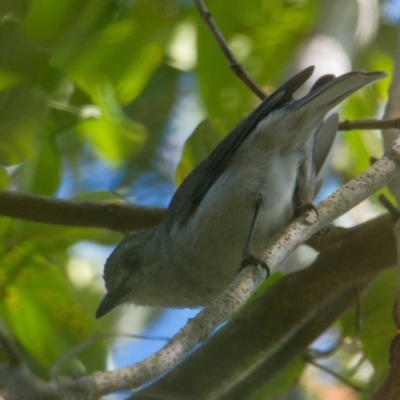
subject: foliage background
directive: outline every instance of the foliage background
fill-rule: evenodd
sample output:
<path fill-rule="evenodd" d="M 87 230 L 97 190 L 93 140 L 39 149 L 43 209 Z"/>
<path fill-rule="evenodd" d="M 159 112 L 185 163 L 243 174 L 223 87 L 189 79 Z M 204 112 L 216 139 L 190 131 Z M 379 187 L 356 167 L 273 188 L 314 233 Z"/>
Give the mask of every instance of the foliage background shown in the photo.
<path fill-rule="evenodd" d="M 229 69 L 225 59 L 190 1 L 166 0 L 31 0 L 0 0 L 0 189 L 64 198 L 102 200 L 121 196 L 140 204 L 166 206 L 175 187 L 235 124 L 257 104 L 257 100 Z M 92 335 L 116 326 L 127 331 L 126 318 L 119 321 L 117 312 L 100 321 L 94 321 L 94 312 L 103 292 L 101 268 L 107 254 L 124 235 L 107 229 L 81 228 L 42 224 L 0 217 L 0 274 L 0 316 L 23 352 L 34 372 L 47 379 L 51 367 L 60 356 Z M 325 4 L 319 0 L 255 0 L 239 1 L 219 0 L 208 4 L 219 26 L 237 56 L 254 79 L 269 91 L 286 77 L 300 45 L 311 35 L 321 17 Z M 360 382 L 378 385 L 387 370 L 388 347 L 393 330 L 390 314 L 395 291 L 395 277 L 390 270 L 380 278 L 363 301 L 364 326 L 360 334 L 366 360 L 363 368 L 374 368 L 375 373 L 360 374 Z M 397 32 L 391 21 L 394 17 L 393 2 L 380 3 L 381 15 L 376 37 L 353 58 L 353 69 L 392 71 Z M 349 179 L 366 168 L 371 155 L 380 156 L 381 149 L 377 133 L 352 132 L 344 134 L 335 160 L 336 178 Z M 382 105 L 390 81 L 386 81 L 346 102 L 342 110 L 342 118 L 355 119 L 374 116 L 377 105 Z M 71 376 L 106 368 L 107 345 L 103 340 L 93 344 L 63 366 L 62 373 Z M 305 379 L 304 362 L 287 372 L 293 379 L 277 382 L 274 394 L 283 393 L 302 375 L 302 388 L 315 396 L 317 392 Z M 139 332 L 141 327 L 161 314 L 159 310 L 130 309 L 130 331 Z M 345 376 L 348 364 L 361 355 L 359 347 L 342 352 L 334 362 Z M 337 337 L 355 337 L 353 317 L 350 313 L 337 323 Z M 185 139 L 195 130 L 181 157 L 181 149 Z M 208 120 L 196 126 L 207 115 Z"/>

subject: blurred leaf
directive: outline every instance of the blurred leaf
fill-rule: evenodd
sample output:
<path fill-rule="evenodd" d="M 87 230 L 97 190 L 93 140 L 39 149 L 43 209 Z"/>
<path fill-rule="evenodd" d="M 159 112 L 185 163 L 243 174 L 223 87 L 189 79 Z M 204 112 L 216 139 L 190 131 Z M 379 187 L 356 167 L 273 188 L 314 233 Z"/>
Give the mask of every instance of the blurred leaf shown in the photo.
<path fill-rule="evenodd" d="M 201 19 L 195 16 L 198 30 L 197 43 L 198 62 L 195 71 L 198 79 L 201 96 L 211 117 L 222 118 L 236 119 L 248 109 L 250 102 L 254 97 L 248 88 L 231 72 L 227 61 L 222 54 L 220 49 L 209 31 Z M 232 12 L 235 8 L 230 7 L 225 1 L 213 3 L 211 10 L 218 22 L 220 28 L 226 38 L 229 38 L 234 31 L 234 21 L 229 18 L 218 18 L 218 13 L 215 9 L 215 6 L 219 8 L 221 14 L 225 14 L 228 8 Z"/>
<path fill-rule="evenodd" d="M 177 92 L 177 82 L 180 77 L 181 72 L 163 63 L 158 70 L 153 75 L 148 85 L 138 97 L 132 102 L 124 107 L 124 110 L 129 117 L 136 121 L 145 125 L 150 133 L 146 142 L 140 154 L 135 154 L 129 161 L 126 167 L 127 171 L 126 176 L 122 184 L 127 186 L 131 183 L 143 172 L 152 168 L 151 164 L 156 155 L 166 128 L 165 126 L 171 111 L 175 104 L 175 98 L 180 95 Z"/>
<path fill-rule="evenodd" d="M 262 296 L 265 292 L 269 288 L 275 284 L 281 279 L 285 276 L 284 274 L 279 271 L 274 271 L 271 276 L 269 276 L 267 280 L 266 278 L 264 281 L 258 288 L 254 294 L 250 299 L 249 301 L 253 301 Z"/>
<path fill-rule="evenodd" d="M 95 331 L 96 326 L 93 319 L 77 304 L 70 298 L 64 278 L 56 267 L 37 254 L 34 246 L 26 243 L 6 252 L 3 248 L 0 288 L 3 299 L 0 305 L 1 313 L 6 322 L 12 329 L 20 343 L 43 365 L 48 367 L 70 347 L 79 343 Z M 104 358 L 104 352 L 97 348 L 97 352 L 93 353 L 92 357 L 98 361 Z"/>
<path fill-rule="evenodd" d="M 0 70 L 0 91 L 2 91 L 19 85 L 19 84 L 23 83 L 23 78 L 17 74 L 13 72 L 4 70 Z"/>
<path fill-rule="evenodd" d="M 251 397 L 251 400 L 274 400 L 283 394 L 288 392 L 298 381 L 305 367 L 305 363 L 300 359 L 295 360 L 297 361 L 292 362 L 289 366 L 276 376 L 255 395 Z"/>
<path fill-rule="evenodd" d="M 74 58 L 74 64 L 68 67 L 75 81 L 91 95 L 93 99 L 98 101 L 98 89 L 111 82 L 116 92 L 116 97 L 120 103 L 126 103 L 133 99 L 143 89 L 152 73 L 162 59 L 162 49 L 158 43 L 150 42 L 140 43 L 134 32 L 138 30 L 134 20 L 125 19 L 107 27 L 105 31 L 101 32 L 86 44 L 85 48 L 81 50 L 80 57 Z"/>
<path fill-rule="evenodd" d="M 46 129 L 49 134 L 50 135 L 62 133 L 70 129 L 73 129 L 80 120 L 79 109 L 74 110 L 64 109 L 61 104 L 57 104 L 57 105 L 50 103 L 51 108 L 50 109 L 51 113 L 48 119 Z"/>
<path fill-rule="evenodd" d="M 8 189 L 9 185 L 9 179 L 7 173 L 4 168 L 0 166 L 0 189 L 3 190 Z"/>
<path fill-rule="evenodd" d="M 9 75 L 8 84 L 1 84 L 1 86 L 10 87 L 10 76 L 14 84 L 22 82 L 29 83 L 36 83 L 42 80 L 48 70 L 48 53 L 42 48 L 38 46 L 27 36 L 21 30 L 19 24 L 14 21 L 6 19 L 0 21 L 0 69 L 3 76 Z"/>
<path fill-rule="evenodd" d="M 140 124 L 133 121 L 126 117 L 114 98 L 111 86 L 106 86 L 99 94 L 99 98 L 102 108 L 102 116 L 98 119 L 89 119 L 82 121 L 77 128 L 88 135 L 95 146 L 95 150 L 100 157 L 109 161 L 115 165 L 119 165 L 141 150 L 147 136 L 145 128 Z"/>
<path fill-rule="evenodd" d="M 165 17 L 164 11 L 156 8 L 152 2 L 140 0 L 132 4 L 130 13 L 125 13 L 124 18 L 117 19 L 107 25 L 97 22 L 93 22 L 89 31 L 85 33 L 82 27 L 77 29 L 83 34 L 70 35 L 68 42 L 68 47 L 59 47 L 54 56 L 54 62 L 69 74 L 77 84 L 90 94 L 94 102 L 98 101 L 98 89 L 106 85 L 111 85 L 115 91 L 116 98 L 119 103 L 126 104 L 137 96 L 147 84 L 152 74 L 162 61 L 163 57 L 163 47 L 166 43 L 171 33 L 171 21 Z M 94 2 L 98 7 L 100 11 L 94 10 L 96 14 L 101 14 L 105 18 L 110 18 L 112 11 L 104 7 L 104 2 Z"/>
<path fill-rule="evenodd" d="M 22 168 L 22 175 L 21 190 L 34 194 L 45 195 L 53 195 L 60 183 L 61 175 L 61 163 L 59 155 L 52 139 L 47 140 L 43 139 L 38 146 L 38 150 L 33 159 L 25 162 Z"/>
<path fill-rule="evenodd" d="M 9 228 L 12 223 L 12 219 L 10 218 L 0 216 L 0 237 L 3 237 L 7 232 Z M 7 173 L 4 168 L 0 166 L 0 188 L 1 190 L 5 190 L 9 189 L 9 179 Z"/>
<path fill-rule="evenodd" d="M 257 16 L 251 13 L 251 9 L 247 10 L 250 15 L 246 32 L 252 40 L 252 45 L 253 55 L 249 62 L 255 59 L 257 69 L 254 70 L 254 74 L 263 83 L 269 83 L 271 78 L 278 77 L 282 79 L 282 71 L 286 70 L 287 66 L 293 58 L 293 54 L 297 51 L 302 42 L 314 27 L 317 16 L 317 11 L 321 4 L 319 1 L 296 1 L 275 0 L 262 3 L 262 12 Z"/>
<path fill-rule="evenodd" d="M 383 105 L 386 100 L 388 96 L 389 89 L 391 84 L 394 65 L 393 59 L 388 55 L 377 49 L 377 50 L 368 52 L 368 63 L 370 71 L 385 71 L 388 75 L 387 77 L 375 83 L 374 82 L 375 93 L 378 95 L 378 99 Z"/>
<path fill-rule="evenodd" d="M 57 2 L 49 0 L 35 0 L 34 6 L 30 7 L 29 12 L 23 23 L 24 29 L 31 38 L 38 42 L 47 43 L 52 43 L 65 29 L 75 19 L 79 20 L 78 15 L 82 13 L 90 2 L 86 1 L 72 0 L 57 0 Z"/>
<path fill-rule="evenodd" d="M 80 241 L 88 240 L 103 244 L 115 244 L 124 237 L 121 233 L 107 229 L 84 227 L 74 227 L 36 223 L 34 222 L 13 220 L 12 230 L 10 232 L 9 240 L 14 241 L 18 240 L 20 241 L 28 240 L 35 244 L 39 254 L 50 254 L 66 249 L 70 246 Z"/>
<path fill-rule="evenodd" d="M 46 104 L 46 98 L 43 92 L 37 87 L 23 87 L 6 90 L 0 93 L 0 164 L 7 165 L 11 165 L 19 163 L 31 157 L 35 154 L 37 139 L 41 133 L 44 127 L 48 112 Z"/>
<path fill-rule="evenodd" d="M 342 152 L 338 161 L 341 170 L 345 170 L 349 178 L 353 178 L 370 167 L 370 157 L 381 158 L 383 151 L 380 135 L 377 131 L 370 131 L 366 130 L 356 131 L 343 132 L 342 137 L 348 157 L 344 156 Z M 342 110 L 342 119 L 351 120 L 372 118 L 376 117 L 375 113 L 378 106 L 378 97 L 374 87 L 367 87 L 361 91 L 357 92 L 347 99 Z"/>
<path fill-rule="evenodd" d="M 20 18 L 24 16 L 28 9 L 30 4 L 30 0 L 14 0 L 12 1 L 1 1 L 0 4 L 0 15 L 5 17 L 6 18 L 14 19 L 15 18 Z"/>
<path fill-rule="evenodd" d="M 181 159 L 176 174 L 176 181 L 178 186 L 190 172 L 211 153 L 211 152 L 222 140 L 226 135 L 228 133 L 227 124 L 215 119 L 206 119 L 200 123 L 185 144 Z"/>
<path fill-rule="evenodd" d="M 228 0 L 221 0 L 213 3 L 209 7 L 223 35 L 232 48 L 238 59 L 249 72 L 251 77 L 261 85 L 270 83 L 271 79 L 277 76 L 282 77 L 282 71 L 293 56 L 293 53 L 300 42 L 311 30 L 316 17 L 317 1 L 289 2 L 282 0 L 261 1 L 257 0 L 233 3 Z M 198 64 L 195 70 L 199 80 L 201 94 L 210 116 L 221 118 L 236 119 L 249 110 L 249 106 L 254 107 L 254 96 L 241 80 L 232 73 L 226 60 L 211 34 L 200 19 L 195 16 L 198 30 Z M 229 19 L 225 16 L 229 9 Z"/>
<path fill-rule="evenodd" d="M 375 372 L 375 383 L 379 384 L 388 371 L 389 365 L 389 352 L 390 342 L 397 332 L 392 317 L 393 306 L 396 298 L 397 284 L 397 272 L 394 268 L 381 274 L 362 300 L 361 305 L 362 328 L 360 333 L 360 337 L 365 354 L 374 366 Z M 355 310 L 353 309 L 344 316 L 341 320 L 344 335 L 349 335 L 354 336 L 356 324 L 356 319 Z"/>

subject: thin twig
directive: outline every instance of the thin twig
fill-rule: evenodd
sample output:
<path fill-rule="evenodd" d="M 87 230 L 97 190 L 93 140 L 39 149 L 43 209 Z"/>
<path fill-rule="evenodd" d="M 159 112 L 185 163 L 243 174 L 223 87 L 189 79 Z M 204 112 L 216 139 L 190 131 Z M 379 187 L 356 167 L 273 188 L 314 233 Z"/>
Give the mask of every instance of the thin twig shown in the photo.
<path fill-rule="evenodd" d="M 82 391 L 82 395 L 79 399 L 87 398 L 87 391 L 91 392 L 93 398 L 119 390 L 136 388 L 153 379 L 173 367 L 191 350 L 198 344 L 205 341 L 212 332 L 223 322 L 239 309 L 249 297 L 253 294 L 256 289 L 266 278 L 266 270 L 260 267 L 249 266 L 245 268 L 223 294 L 218 297 L 212 304 L 205 308 L 173 337 L 164 348 L 139 363 L 112 371 L 106 372 L 100 372 L 78 380 L 58 382 L 60 391 L 71 392 L 75 393 L 75 399 L 78 399 L 77 392 L 77 386 Z"/>
<path fill-rule="evenodd" d="M 366 390 L 354 384 L 347 379 L 336 372 L 327 367 L 316 362 L 310 357 L 304 356 L 306 357 L 303 357 L 305 361 L 306 362 L 332 376 L 339 381 L 345 384 L 350 387 L 354 390 L 358 392 L 366 392 Z"/>
<path fill-rule="evenodd" d="M 343 339 L 341 336 L 340 340 L 327 350 L 323 351 L 318 350 L 311 347 L 310 346 L 307 350 L 307 354 L 305 356 L 313 359 L 320 358 L 326 358 L 331 356 L 339 350 L 343 345 Z"/>
<path fill-rule="evenodd" d="M 367 120 L 343 121 L 339 123 L 338 131 L 347 131 L 359 129 L 359 130 L 390 129 L 400 129 L 400 118 L 389 120 L 381 120 L 371 119 Z"/>
<path fill-rule="evenodd" d="M 212 15 L 207 8 L 202 0 L 194 0 L 196 6 L 202 18 L 217 42 L 229 63 L 230 67 L 233 71 L 250 89 L 256 96 L 262 100 L 268 96 L 248 74 L 243 67 L 239 62 L 229 47 L 226 41 L 218 27 Z"/>
<path fill-rule="evenodd" d="M 391 216 L 394 222 L 398 221 L 400 217 L 400 213 L 399 211 L 385 195 L 381 194 L 378 199 L 382 205 L 386 208 L 388 212 Z"/>
<path fill-rule="evenodd" d="M 57 380 L 57 375 L 60 368 L 64 363 L 91 345 L 101 340 L 106 339 L 122 338 L 137 339 L 156 341 L 167 341 L 171 339 L 166 337 L 149 337 L 144 335 L 140 335 L 119 333 L 100 333 L 91 336 L 82 342 L 75 346 L 69 350 L 64 354 L 55 362 L 53 364 L 50 370 L 50 375 L 53 380 Z"/>

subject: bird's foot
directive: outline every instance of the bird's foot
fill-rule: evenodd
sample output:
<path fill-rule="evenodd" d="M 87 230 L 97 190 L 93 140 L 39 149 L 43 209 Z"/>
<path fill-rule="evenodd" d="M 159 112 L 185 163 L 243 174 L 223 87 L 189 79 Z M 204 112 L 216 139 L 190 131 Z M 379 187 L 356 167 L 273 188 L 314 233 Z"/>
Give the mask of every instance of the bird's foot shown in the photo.
<path fill-rule="evenodd" d="M 251 252 L 247 252 L 249 253 L 243 254 L 239 267 L 239 273 L 246 267 L 250 265 L 259 266 L 266 270 L 267 274 L 266 279 L 270 276 L 271 271 L 269 267 L 265 261 L 257 257 L 253 254 Z"/>
<path fill-rule="evenodd" d="M 295 212 L 295 216 L 296 218 L 302 215 L 303 214 L 313 211 L 316 213 L 317 221 L 319 218 L 319 213 L 315 205 L 311 203 L 307 203 L 297 208 Z"/>

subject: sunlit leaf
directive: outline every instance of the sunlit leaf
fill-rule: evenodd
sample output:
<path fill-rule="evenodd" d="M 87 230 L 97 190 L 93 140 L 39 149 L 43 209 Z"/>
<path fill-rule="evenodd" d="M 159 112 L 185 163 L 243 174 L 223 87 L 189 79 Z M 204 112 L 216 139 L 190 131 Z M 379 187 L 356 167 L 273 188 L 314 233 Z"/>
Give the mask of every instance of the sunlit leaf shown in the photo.
<path fill-rule="evenodd" d="M 95 146 L 95 150 L 99 156 L 111 162 L 115 165 L 119 165 L 128 158 L 140 151 L 146 139 L 146 131 L 144 126 L 127 118 L 115 100 L 112 88 L 106 84 L 99 93 L 99 98 L 102 108 L 102 114 L 100 118 L 93 118 L 82 121 L 79 125 L 79 130 L 87 134 Z"/>
<path fill-rule="evenodd" d="M 37 254 L 33 245 L 27 243 L 6 252 L 3 248 L 0 289 L 3 300 L 0 305 L 1 314 L 16 336 L 21 345 L 33 355 L 42 365 L 49 366 L 64 352 L 74 345 L 78 344 L 95 331 L 94 319 L 85 312 L 83 308 L 72 300 L 63 277 L 59 269 Z M 92 356 L 96 358 L 103 356 L 98 354 Z"/>

